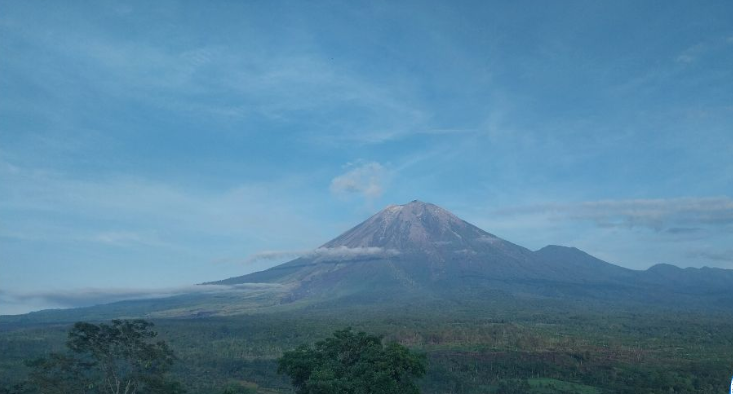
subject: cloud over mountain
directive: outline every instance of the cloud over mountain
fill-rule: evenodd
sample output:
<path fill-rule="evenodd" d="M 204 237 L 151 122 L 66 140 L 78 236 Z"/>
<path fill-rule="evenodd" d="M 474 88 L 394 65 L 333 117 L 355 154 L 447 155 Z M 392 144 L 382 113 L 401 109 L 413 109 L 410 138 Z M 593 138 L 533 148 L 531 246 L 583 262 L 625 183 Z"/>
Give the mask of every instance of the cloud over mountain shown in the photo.
<path fill-rule="evenodd" d="M 397 250 L 378 247 L 356 247 L 352 248 L 344 246 L 336 247 L 321 247 L 309 250 L 275 251 L 263 251 L 247 257 L 242 263 L 249 264 L 262 261 L 273 261 L 300 257 L 311 258 L 324 258 L 329 259 L 333 258 L 348 259 L 359 257 L 376 256 L 394 256 L 400 253 Z"/>

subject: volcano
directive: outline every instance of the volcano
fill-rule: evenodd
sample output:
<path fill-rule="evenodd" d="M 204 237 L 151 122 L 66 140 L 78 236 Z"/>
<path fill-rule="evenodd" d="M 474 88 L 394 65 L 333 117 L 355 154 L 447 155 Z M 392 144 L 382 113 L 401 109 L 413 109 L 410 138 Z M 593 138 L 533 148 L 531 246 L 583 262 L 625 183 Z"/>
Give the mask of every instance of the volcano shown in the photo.
<path fill-rule="evenodd" d="M 147 317 L 151 318 L 228 316 L 253 313 L 302 310 L 309 313 L 317 311 L 339 312 L 400 310 L 442 311 L 446 308 L 457 308 L 470 314 L 491 309 L 535 310 L 548 307 L 564 311 L 571 307 L 611 309 L 660 307 L 670 309 L 729 311 L 733 298 L 729 290 L 733 277 L 733 270 L 714 268 L 681 268 L 667 264 L 657 264 L 646 270 L 632 270 L 609 263 L 573 247 L 551 245 L 533 251 L 478 228 L 435 204 L 413 201 L 403 205 L 391 205 L 336 238 L 293 260 L 266 270 L 206 284 L 205 290 L 164 298 L 131 300 L 76 309 L 38 312 L 22 317 L 5 317 L 6 322 L 24 321 L 45 322 L 71 321 L 126 317 Z"/>
<path fill-rule="evenodd" d="M 538 297 L 571 297 L 613 299 L 667 299 L 682 286 L 691 294 L 721 292 L 720 276 L 733 279 L 730 270 L 716 270 L 714 274 L 695 269 L 695 276 L 681 269 L 663 270 L 668 277 L 661 278 L 653 273 L 661 270 L 655 267 L 646 271 L 631 270 L 603 261 L 575 248 L 559 246 L 548 246 L 537 251 L 533 251 L 500 238 L 461 219 L 439 206 L 415 200 L 403 205 L 390 205 L 360 224 L 311 252 L 296 259 L 263 271 L 219 281 L 212 284 L 231 285 L 250 283 L 268 283 L 282 285 L 289 290 L 282 302 L 292 302 L 304 299 L 334 299 L 346 297 L 370 300 L 395 300 L 402 296 L 437 297 L 478 297 L 491 289 L 507 294 Z M 656 295 L 650 298 L 649 291 Z"/>
<path fill-rule="evenodd" d="M 426 292 L 472 277 L 503 278 L 536 276 L 537 267 L 530 250 L 506 241 L 463 220 L 435 205 L 412 200 L 409 204 L 388 206 L 362 223 L 316 249 L 313 253 L 264 271 L 221 281 L 215 283 L 229 285 L 245 283 L 277 283 L 291 285 L 297 297 L 320 295 L 328 296 L 371 292 L 384 294 Z"/>

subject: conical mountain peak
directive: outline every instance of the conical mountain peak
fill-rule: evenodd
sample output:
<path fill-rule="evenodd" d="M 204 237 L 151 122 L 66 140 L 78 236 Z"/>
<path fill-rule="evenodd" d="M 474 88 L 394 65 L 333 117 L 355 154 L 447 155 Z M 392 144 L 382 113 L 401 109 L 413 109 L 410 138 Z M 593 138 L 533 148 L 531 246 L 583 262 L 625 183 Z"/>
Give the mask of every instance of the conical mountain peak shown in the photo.
<path fill-rule="evenodd" d="M 393 249 L 403 252 L 420 250 L 424 251 L 447 247 L 462 248 L 473 242 L 490 242 L 501 241 L 496 237 L 461 219 L 444 209 L 436 205 L 415 200 L 403 205 L 390 205 L 360 224 L 328 243 L 323 247 L 346 247 L 350 248 L 375 247 Z"/>
<path fill-rule="evenodd" d="M 499 238 L 461 219 L 447 210 L 436 205 L 415 200 L 406 204 L 388 206 L 358 225 L 317 249 L 318 253 L 307 255 L 264 271 L 222 281 L 221 284 L 252 283 L 279 283 L 294 287 L 293 299 L 318 294 L 350 294 L 359 292 L 374 295 L 387 291 L 404 292 L 423 291 L 441 293 L 472 287 L 476 288 L 503 287 L 504 281 L 519 280 L 591 281 L 600 278 L 629 278 L 627 270 L 596 259 L 576 249 L 553 246 L 534 252 Z M 521 291 L 535 291 L 521 284 Z"/>

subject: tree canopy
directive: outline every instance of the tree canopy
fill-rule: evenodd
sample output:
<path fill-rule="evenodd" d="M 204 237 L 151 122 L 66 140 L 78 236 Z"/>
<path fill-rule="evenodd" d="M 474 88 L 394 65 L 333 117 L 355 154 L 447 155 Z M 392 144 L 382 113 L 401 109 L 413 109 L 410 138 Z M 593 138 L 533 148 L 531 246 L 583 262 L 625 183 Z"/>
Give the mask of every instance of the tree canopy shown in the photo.
<path fill-rule="evenodd" d="M 36 360 L 29 364 L 33 369 L 31 379 L 42 393 L 56 394 L 69 393 L 141 394 L 146 393 L 177 393 L 182 391 L 177 383 L 169 381 L 166 375 L 175 359 L 173 353 L 164 341 L 154 341 L 157 333 L 152 330 L 153 323 L 143 320 L 113 320 L 111 324 L 94 324 L 83 322 L 77 322 L 69 332 L 66 345 L 69 350 L 64 354 L 52 353 L 49 357 Z"/>
<path fill-rule="evenodd" d="M 414 380 L 426 374 L 426 362 L 424 356 L 411 353 L 406 347 L 396 343 L 384 344 L 381 336 L 369 335 L 363 332 L 355 333 L 348 327 L 347 329 L 334 332 L 333 336 L 318 342 L 314 346 L 302 345 L 294 350 L 285 352 L 278 362 L 278 372 L 289 375 L 298 394 L 403 394 L 420 393 Z"/>

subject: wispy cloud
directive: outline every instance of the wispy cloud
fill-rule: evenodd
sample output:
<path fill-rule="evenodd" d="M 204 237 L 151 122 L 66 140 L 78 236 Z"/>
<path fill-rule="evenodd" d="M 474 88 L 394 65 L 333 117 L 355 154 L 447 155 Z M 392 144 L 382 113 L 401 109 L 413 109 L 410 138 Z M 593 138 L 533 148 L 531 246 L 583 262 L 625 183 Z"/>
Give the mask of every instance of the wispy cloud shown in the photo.
<path fill-rule="evenodd" d="M 37 56 L 15 58 L 7 64 L 14 70 L 34 70 L 26 76 L 58 104 L 36 115 L 53 119 L 55 124 L 64 122 L 80 109 L 73 107 L 77 101 L 68 99 L 64 94 L 79 96 L 102 94 L 106 97 L 138 103 L 187 116 L 193 113 L 198 117 L 225 123 L 248 122 L 256 119 L 277 123 L 299 122 L 305 129 L 318 128 L 318 132 L 304 134 L 300 140 L 321 144 L 363 143 L 370 144 L 392 140 L 429 128 L 429 118 L 409 86 L 397 80 L 375 84 L 368 72 L 334 61 L 330 55 L 321 51 L 304 37 L 294 37 L 291 46 L 275 50 L 253 38 L 237 44 L 245 49 L 234 50 L 227 45 L 201 46 L 192 43 L 179 47 L 151 39 L 143 43 L 126 37 L 106 34 L 86 23 L 80 23 L 73 29 L 64 26 L 47 26 L 43 33 L 30 29 L 6 29 L 10 39 L 28 43 Z M 357 123 L 343 116 L 333 116 L 340 113 L 348 114 L 361 120 Z M 39 108 L 24 108 L 35 111 Z"/>
<path fill-rule="evenodd" d="M 80 179 L 61 172 L 30 168 L 5 162 L 0 161 L 0 194 L 0 244 L 0 266 L 2 287 L 5 291 L 52 287 L 75 288 L 94 283 L 98 286 L 137 286 L 158 287 L 210 281 L 246 273 L 267 267 L 254 265 L 245 270 L 233 265 L 221 266 L 215 271 L 206 262 L 218 256 L 241 256 L 263 248 L 300 248 L 322 242 L 328 231 L 317 226 L 313 210 L 303 210 L 303 201 L 310 198 L 310 191 L 298 186 L 301 182 L 312 183 L 311 179 L 291 178 L 262 183 L 241 184 L 236 187 L 206 190 L 138 177 L 111 176 L 103 180 Z M 302 189 L 296 199 L 291 191 Z M 43 308 L 47 304 L 26 302 Z"/>
<path fill-rule="evenodd" d="M 347 166 L 348 171 L 332 179 L 330 187 L 331 192 L 337 195 L 344 195 L 357 194 L 362 196 L 368 200 L 370 200 L 380 197 L 384 191 L 384 186 L 387 174 L 386 168 L 378 162 L 368 162 L 366 163 L 359 163 Z"/>
<path fill-rule="evenodd" d="M 340 247 L 328 248 L 319 248 L 314 250 L 309 256 L 330 260 L 333 259 L 350 259 L 371 256 L 395 256 L 399 254 L 399 251 L 392 249 L 387 249 L 379 247 L 359 247 L 351 248 L 344 246 L 338 246 Z"/>
<path fill-rule="evenodd" d="M 13 233 L 19 235 L 34 222 L 27 220 L 28 216 L 69 216 L 75 218 L 65 232 L 56 232 L 54 228 L 35 227 L 29 230 L 34 238 L 48 237 L 113 245 L 138 244 L 164 246 L 175 241 L 176 234 L 191 232 L 204 236 L 237 236 L 243 239 L 261 240 L 270 236 L 286 236 L 288 228 L 307 228 L 301 223 L 302 213 L 295 210 L 292 205 L 272 196 L 272 190 L 288 190 L 302 181 L 293 179 L 267 183 L 253 183 L 214 192 L 184 189 L 170 184 L 131 177 L 119 177 L 100 182 L 70 178 L 58 172 L 16 166 L 0 159 L 0 181 L 10 186 L 0 192 L 3 203 L 0 212 L 4 211 L 6 224 L 17 224 Z M 275 211 L 268 208 L 274 205 L 280 208 Z M 17 216 L 22 212 L 26 218 Z M 54 222 L 46 219 L 43 223 Z"/>
<path fill-rule="evenodd" d="M 310 252 L 310 250 L 273 250 L 269 251 L 263 251 L 253 254 L 238 262 L 247 265 L 260 262 L 268 262 L 281 261 L 289 259 L 293 259 L 298 257 L 303 256 Z"/>
<path fill-rule="evenodd" d="M 257 291 L 280 288 L 279 284 L 259 283 L 249 283 L 237 285 L 197 285 L 161 288 L 89 288 L 69 290 L 58 290 L 27 292 L 13 292 L 0 290 L 0 300 L 11 303 L 26 303 L 30 302 L 44 304 L 53 307 L 79 307 L 103 304 L 127 300 L 134 300 L 164 298 L 180 295 L 191 294 L 212 294 L 228 292 L 240 292 Z"/>
<path fill-rule="evenodd" d="M 679 54 L 675 60 L 679 63 L 684 63 L 688 64 L 696 61 L 714 51 L 724 49 L 725 46 L 733 43 L 733 37 L 727 36 L 729 37 L 719 37 L 695 44 L 687 48 Z"/>
<path fill-rule="evenodd" d="M 713 261 L 720 262 L 724 262 L 733 263 L 733 250 L 712 251 L 710 250 L 694 250 L 687 253 L 687 258 L 700 258 Z"/>
<path fill-rule="evenodd" d="M 122 246 L 135 245 L 141 245 L 157 247 L 173 247 L 173 245 L 160 241 L 156 233 L 147 234 L 131 231 L 102 231 L 90 237 L 89 240 L 108 245 Z"/>
<path fill-rule="evenodd" d="M 679 63 L 685 63 L 687 64 L 695 62 L 707 49 L 708 45 L 703 43 L 699 43 L 686 49 L 677 56 L 675 60 Z"/>
<path fill-rule="evenodd" d="M 264 261 L 274 261 L 297 258 L 297 257 L 312 258 L 319 258 L 323 260 L 341 259 L 348 260 L 350 259 L 377 256 L 384 257 L 389 257 L 398 255 L 399 251 L 392 249 L 386 249 L 379 247 L 361 247 L 351 248 L 344 246 L 329 248 L 324 247 L 308 250 L 278 251 L 263 251 L 249 256 L 241 262 L 244 264 L 251 264 Z"/>
<path fill-rule="evenodd" d="M 610 200 L 580 202 L 563 204 L 557 203 L 502 209 L 497 214 L 514 216 L 531 215 L 545 215 L 554 220 L 574 220 L 589 221 L 601 227 L 647 228 L 657 231 L 664 231 L 672 233 L 695 232 L 701 227 L 728 227 L 733 226 L 733 199 L 726 197 L 706 197 L 700 198 L 653 199 Z"/>

